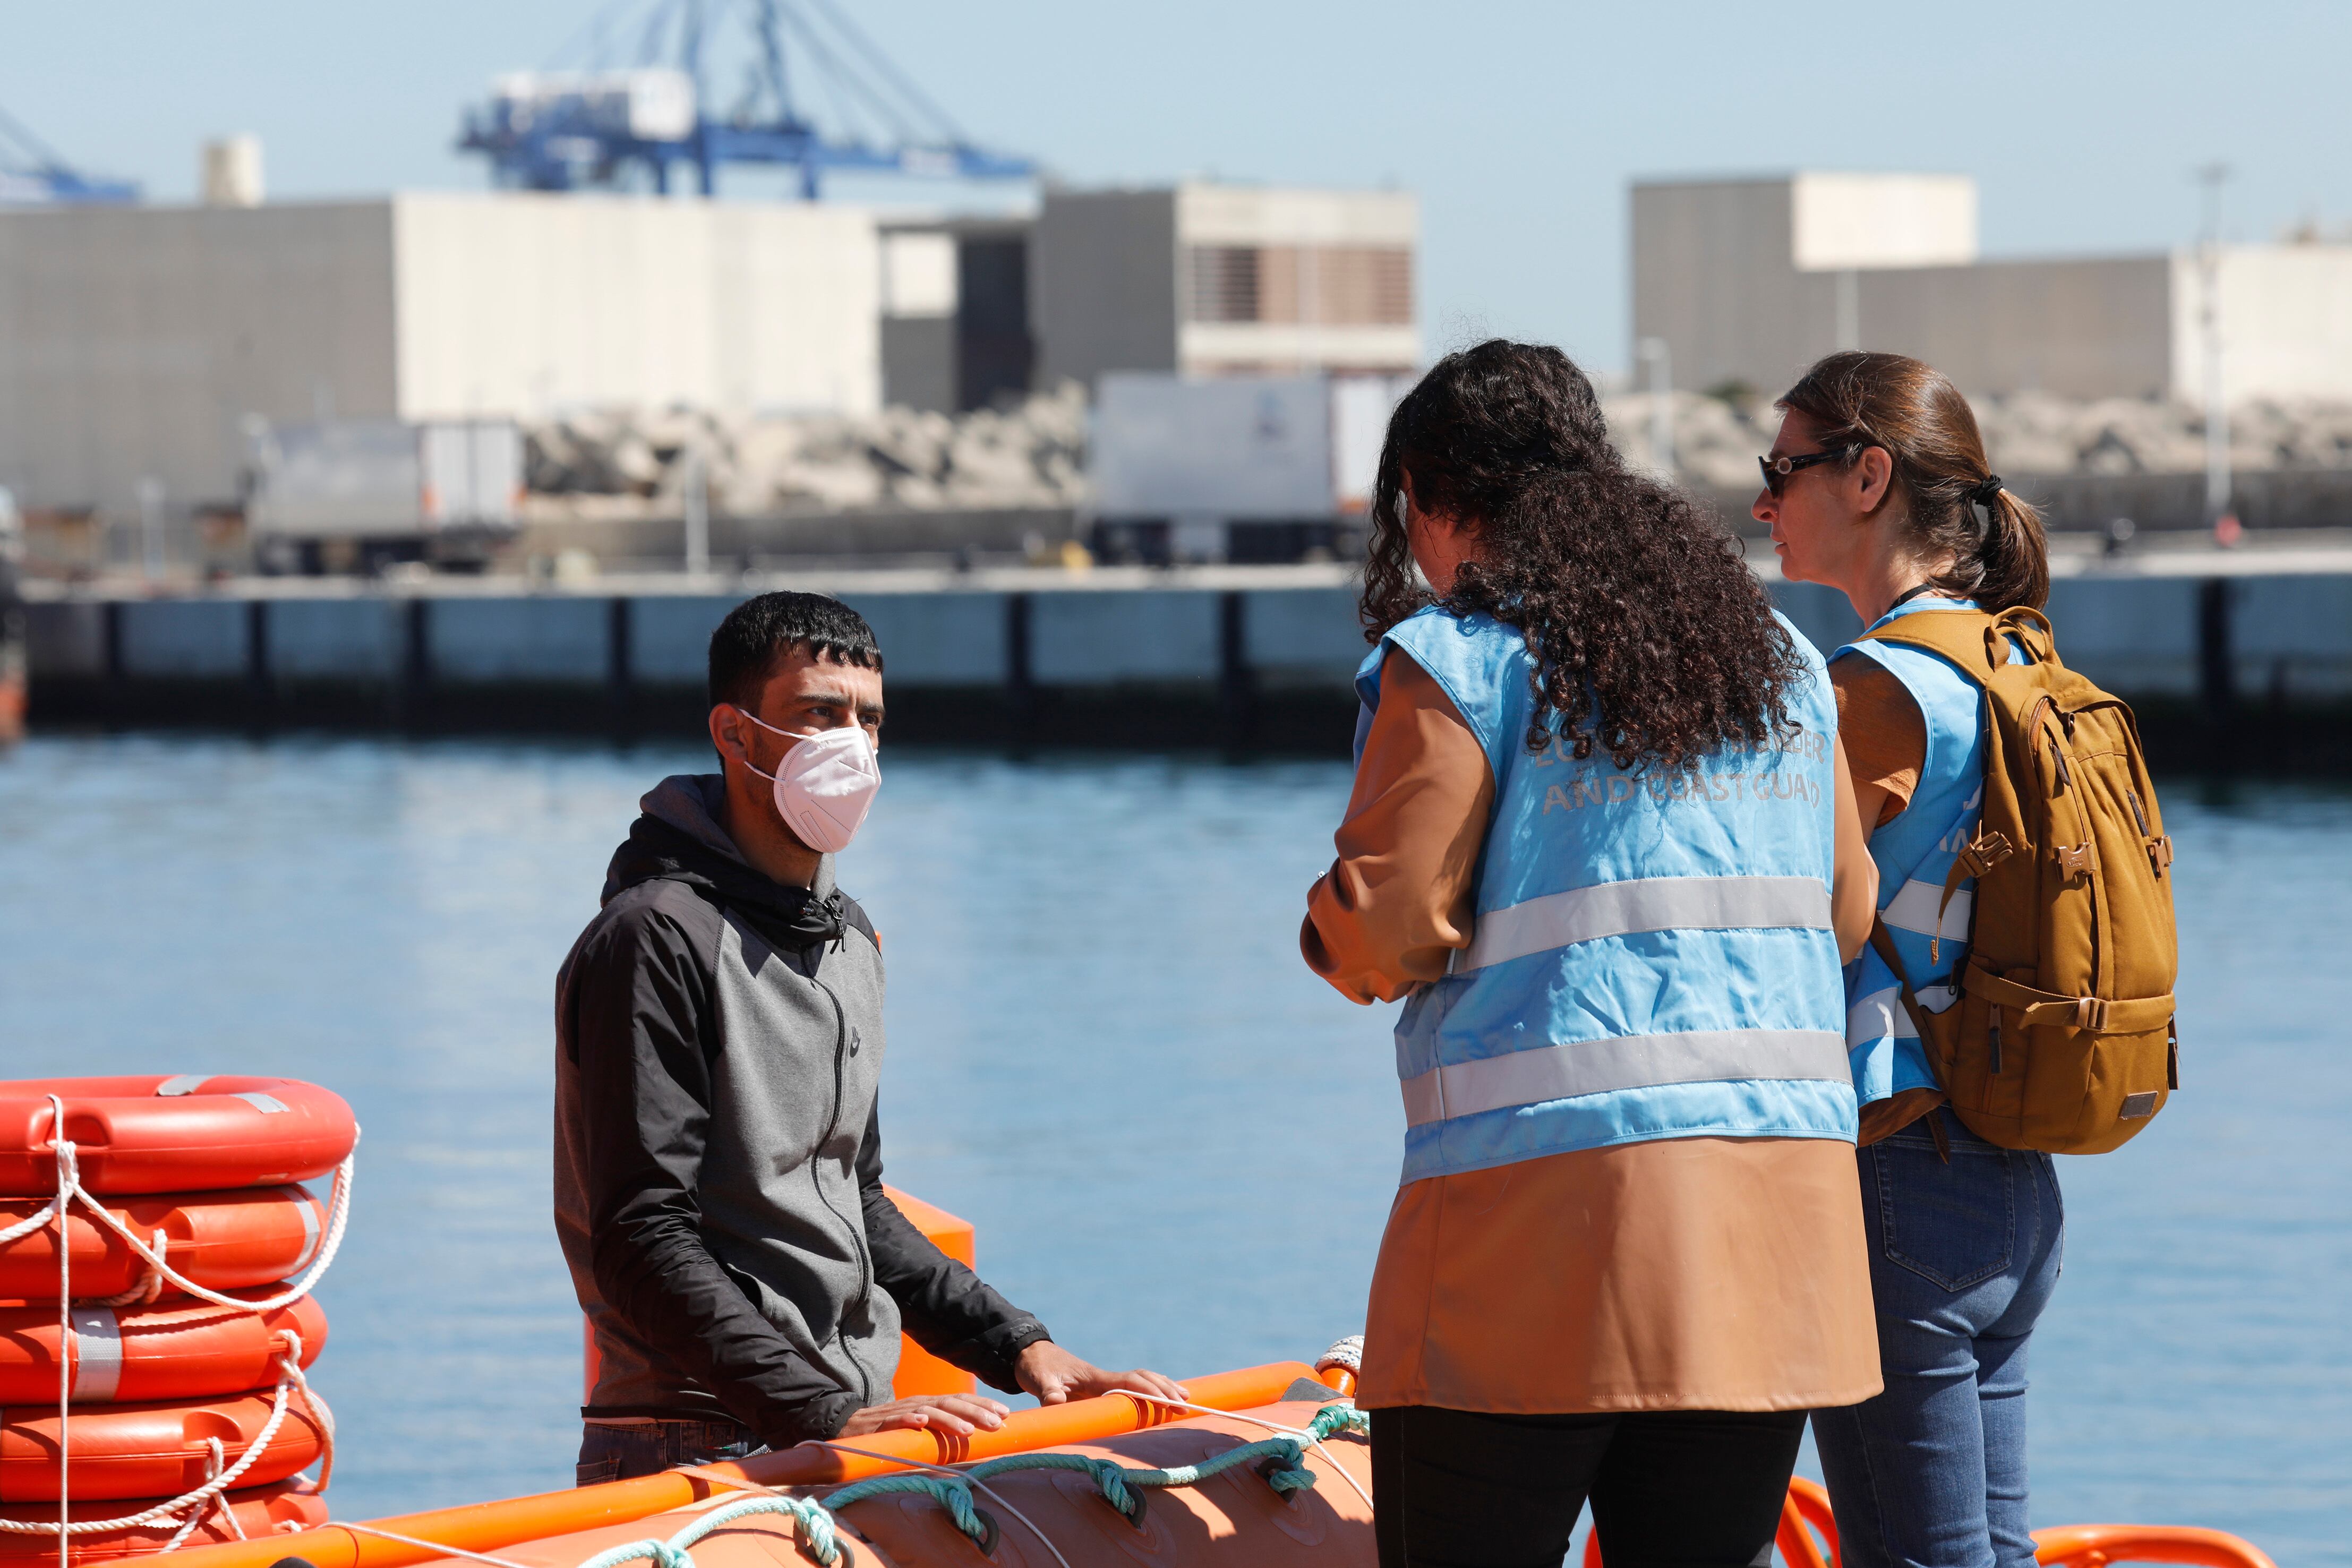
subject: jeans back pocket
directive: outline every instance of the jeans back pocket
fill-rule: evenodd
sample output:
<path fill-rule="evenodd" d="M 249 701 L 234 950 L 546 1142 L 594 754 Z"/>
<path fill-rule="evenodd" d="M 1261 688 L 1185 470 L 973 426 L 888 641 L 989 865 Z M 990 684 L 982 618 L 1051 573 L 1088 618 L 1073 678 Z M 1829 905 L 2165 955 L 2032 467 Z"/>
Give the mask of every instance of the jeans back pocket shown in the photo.
<path fill-rule="evenodd" d="M 1948 1164 L 1927 1135 L 1907 1130 L 1864 1152 L 1874 1158 L 1880 1207 L 1882 1249 L 1886 1260 L 1953 1293 L 2002 1273 L 2011 1266 L 2016 1231 L 2013 1163 L 2004 1151 L 1955 1145 Z"/>

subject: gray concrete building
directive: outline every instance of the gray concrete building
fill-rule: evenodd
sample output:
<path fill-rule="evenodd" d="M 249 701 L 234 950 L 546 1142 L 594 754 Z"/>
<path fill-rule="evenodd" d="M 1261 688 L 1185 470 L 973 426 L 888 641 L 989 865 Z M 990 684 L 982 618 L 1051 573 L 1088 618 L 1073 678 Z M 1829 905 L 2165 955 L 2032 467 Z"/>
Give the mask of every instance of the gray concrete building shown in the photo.
<path fill-rule="evenodd" d="M 130 515 L 142 479 L 159 480 L 174 511 L 236 501 L 252 420 L 527 418 L 593 405 L 864 413 L 880 406 L 879 252 L 873 216 L 849 207 L 504 193 L 402 193 L 362 201 L 230 207 L 76 207 L 0 212 L 0 481 L 27 507 Z"/>
<path fill-rule="evenodd" d="M 1107 371 L 1158 371 L 1196 375 L 1402 372 L 1417 366 L 1421 350 L 1414 294 L 1419 204 L 1411 193 L 1276 188 L 1190 182 L 1155 189 L 1046 192 L 1030 244 L 1028 287 L 1041 384 L 1069 376 L 1092 383 Z"/>
<path fill-rule="evenodd" d="M 962 218 L 894 222 L 885 225 L 881 236 L 883 277 L 881 334 L 883 395 L 887 404 L 956 413 L 1020 398 L 1032 390 L 1037 349 L 1030 319 L 1028 267 L 1033 225 L 1027 218 Z"/>
<path fill-rule="evenodd" d="M 2075 397 L 2204 397 L 2201 313 L 2207 298 L 2200 256 L 2190 250 L 2112 256 L 1986 260 L 1979 255 L 1975 183 L 1962 176 L 1803 172 L 1762 178 L 1636 183 L 1631 193 L 1634 354 L 1646 339 L 1665 344 L 1676 386 L 1703 390 L 1732 382 L 1775 392 L 1817 357 L 1846 346 L 1909 353 L 1937 366 L 1972 394 L 2043 392 Z M 2224 246 L 2216 259 L 2226 398 L 2352 398 L 2352 245 Z"/>

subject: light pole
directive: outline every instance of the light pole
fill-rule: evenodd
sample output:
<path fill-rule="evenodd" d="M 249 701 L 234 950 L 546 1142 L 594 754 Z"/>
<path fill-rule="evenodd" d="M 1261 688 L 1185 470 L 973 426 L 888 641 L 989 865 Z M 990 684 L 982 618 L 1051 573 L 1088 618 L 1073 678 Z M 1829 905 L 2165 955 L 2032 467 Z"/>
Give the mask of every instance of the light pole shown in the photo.
<path fill-rule="evenodd" d="M 1651 405 L 1651 444 L 1653 462 L 1664 478 L 1671 481 L 1676 473 L 1670 349 L 1663 337 L 1642 338 L 1637 346 L 1638 356 L 1647 368 Z"/>
<path fill-rule="evenodd" d="M 2221 323 L 2220 280 L 2223 189 L 2231 171 L 2226 163 L 2215 162 L 2198 169 L 2197 176 L 2203 189 L 2203 221 L 2200 249 L 2205 418 L 2206 521 L 2217 528 L 2229 511 L 2231 486 L 2230 465 L 2228 415 L 2223 382 L 2223 350 Z"/>
<path fill-rule="evenodd" d="M 698 578 L 707 574 L 709 569 L 709 537 L 708 477 L 703 454 L 698 450 L 689 449 L 684 459 L 687 465 L 683 493 L 685 536 L 685 570 L 688 576 Z"/>
<path fill-rule="evenodd" d="M 166 489 L 159 479 L 148 476 L 138 482 L 136 491 L 141 517 L 142 550 L 142 576 L 151 582 L 163 576 L 166 557 L 164 501 Z"/>
<path fill-rule="evenodd" d="M 1861 337 L 1858 269 L 1850 267 L 1842 269 L 1835 276 L 1835 347 L 1840 351 L 1856 351 L 1862 348 Z"/>

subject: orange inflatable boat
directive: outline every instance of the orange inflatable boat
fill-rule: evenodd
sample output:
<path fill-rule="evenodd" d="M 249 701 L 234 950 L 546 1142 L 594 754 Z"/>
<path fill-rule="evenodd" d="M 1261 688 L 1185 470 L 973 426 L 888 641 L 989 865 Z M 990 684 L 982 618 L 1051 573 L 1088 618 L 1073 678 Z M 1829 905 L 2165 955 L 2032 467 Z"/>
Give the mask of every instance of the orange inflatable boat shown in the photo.
<path fill-rule="evenodd" d="M 1353 1357 L 1339 1345 L 1318 1364 L 1280 1363 L 1190 1379 L 1182 1406 L 1133 1392 L 1014 1413 L 1000 1429 L 959 1439 L 900 1430 L 595 1486 L 368 1521 L 334 1521 L 321 1494 L 332 1459 L 332 1421 L 302 1371 L 325 1338 L 325 1319 L 305 1292 L 332 1257 L 348 1207 L 351 1155 L 319 1091 L 278 1080 L 127 1079 L 0 1088 L 0 1190 L 51 1197 L 0 1210 L 0 1273 L 28 1303 L 0 1313 L 0 1558 L 96 1561 L 167 1552 L 177 1568 L 398 1568 L 417 1563 L 527 1568 L 1370 1568 L 1375 1561 L 1367 1420 L 1352 1405 Z M 299 1105 L 328 1127 L 307 1158 L 200 1157 L 117 1104 L 177 1098 L 240 1101 L 257 1093 L 289 1109 L 248 1120 L 220 1107 L 220 1127 L 275 1151 L 267 1124 Z M 2216 1531 L 2086 1525 L 2042 1532 L 2042 1562 L 2086 1568 L 2129 1561 L 2273 1568 L 2256 1547 Z M 1836 1523 L 1819 1487 L 1793 1485 L 1777 1543 L 1786 1568 L 1835 1568 Z M 99 1197 L 79 1159 L 78 1136 L 90 1130 L 139 1156 L 110 1166 L 111 1180 L 254 1179 L 244 1190 Z M 894 1192 L 907 1216 L 954 1257 L 972 1260 L 971 1228 L 941 1210 Z M 970 1377 L 908 1345 L 897 1387 L 901 1395 L 971 1388 Z M 330 1155 L 341 1167 L 329 1212 L 288 1183 Z M 1588 1546 L 1587 1568 L 1606 1563 L 1606 1542 Z M 9 1176 L 11 1131 L 23 1133 Z"/>

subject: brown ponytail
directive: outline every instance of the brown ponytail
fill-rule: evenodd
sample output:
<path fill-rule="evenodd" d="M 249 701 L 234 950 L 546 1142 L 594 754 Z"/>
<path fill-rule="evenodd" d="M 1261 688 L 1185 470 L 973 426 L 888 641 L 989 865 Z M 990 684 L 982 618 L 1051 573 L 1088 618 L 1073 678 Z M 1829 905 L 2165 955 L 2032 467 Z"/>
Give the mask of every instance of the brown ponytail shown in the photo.
<path fill-rule="evenodd" d="M 1907 503 L 1902 534 L 1918 556 L 1930 559 L 1950 557 L 1952 568 L 1927 580 L 1940 591 L 1972 598 L 1987 612 L 2045 604 L 2050 581 L 2045 535 L 2039 512 L 1992 476 L 1972 409 L 1949 380 L 1918 360 L 1888 353 L 1843 351 L 1818 361 L 1775 405 L 1814 421 L 1822 448 L 1877 446 L 1890 454 L 1895 486 Z"/>

